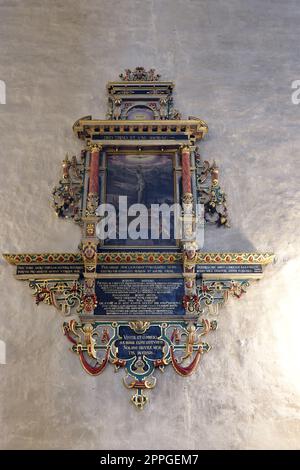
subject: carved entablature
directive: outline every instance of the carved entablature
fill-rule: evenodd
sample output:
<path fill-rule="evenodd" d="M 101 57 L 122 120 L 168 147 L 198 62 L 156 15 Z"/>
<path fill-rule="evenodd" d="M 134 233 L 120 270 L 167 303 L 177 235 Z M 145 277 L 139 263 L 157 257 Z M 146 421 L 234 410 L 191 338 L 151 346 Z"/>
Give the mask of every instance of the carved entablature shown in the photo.
<path fill-rule="evenodd" d="M 156 373 L 168 366 L 185 378 L 195 372 L 203 355 L 211 349 L 205 338 L 217 329 L 216 315 L 228 298 L 243 298 L 251 282 L 260 279 L 263 274 L 263 268 L 273 260 L 273 253 L 243 253 L 239 252 L 213 253 L 204 251 L 204 222 L 229 227 L 225 194 L 219 184 L 219 169 L 216 164 L 201 160 L 197 145 L 208 132 L 208 125 L 198 117 L 183 118 L 173 107 L 173 83 L 161 80 L 155 70 L 138 67 L 133 71 L 126 70 L 117 82 L 108 82 L 108 113 L 106 119 L 95 119 L 89 115 L 77 120 L 73 126 L 74 135 L 83 142 L 84 147 L 79 157 L 65 157 L 62 163 L 61 177 L 52 194 L 55 213 L 61 218 L 69 218 L 80 225 L 82 234 L 78 252 L 56 253 L 6 254 L 5 259 L 16 268 L 16 279 L 29 282 L 36 304 L 42 303 L 54 306 L 62 315 L 71 317 L 69 321 L 63 323 L 63 331 L 80 363 L 87 373 L 97 377 L 110 363 L 116 371 L 124 370 L 124 386 L 133 392 L 132 403 L 141 410 L 148 401 L 147 392 L 156 386 Z M 152 217 L 158 209 L 158 218 L 153 221 Z"/>
<path fill-rule="evenodd" d="M 122 82 L 109 82 L 107 86 L 109 95 L 107 119 L 114 120 L 124 119 L 134 121 L 172 120 L 177 120 L 181 119 L 181 115 L 178 110 L 174 109 L 172 96 L 174 85 L 172 82 L 168 82 L 158 81 L 160 76 L 152 69 L 147 73 L 143 67 L 138 67 L 132 72 L 126 69 L 125 73 L 120 75 Z"/>

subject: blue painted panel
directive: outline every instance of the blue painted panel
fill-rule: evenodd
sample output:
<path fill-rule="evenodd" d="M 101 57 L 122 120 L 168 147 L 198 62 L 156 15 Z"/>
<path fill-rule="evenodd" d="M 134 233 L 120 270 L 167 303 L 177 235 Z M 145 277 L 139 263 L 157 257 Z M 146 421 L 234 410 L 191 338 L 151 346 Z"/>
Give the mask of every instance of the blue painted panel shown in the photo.
<path fill-rule="evenodd" d="M 213 264 L 207 264 L 205 265 L 201 264 L 196 266 L 196 273 L 199 274 L 207 273 L 220 274 L 234 274 L 255 273 L 262 273 L 262 266 L 258 264 L 249 265 L 237 264 L 227 264 L 221 265 Z"/>
<path fill-rule="evenodd" d="M 117 228 L 116 239 L 107 239 L 103 242 L 108 246 L 134 246 L 139 247 L 150 246 L 176 246 L 176 241 L 174 237 L 174 214 L 171 212 L 170 225 L 160 219 L 157 238 L 153 238 L 151 231 L 151 206 L 165 204 L 172 206 L 175 201 L 175 189 L 173 167 L 173 155 L 144 154 L 138 155 L 134 154 L 130 155 L 107 155 L 106 203 L 114 205 L 116 212 Z M 143 219 L 145 226 L 145 232 L 140 234 L 141 230 L 140 226 L 136 227 L 138 239 L 131 238 L 130 229 L 130 224 L 140 216 L 140 212 L 136 212 L 134 216 L 127 216 L 129 207 L 135 204 L 142 204 L 145 208 Z M 120 204 L 119 196 L 126 196 L 125 205 Z M 123 233 L 120 231 L 119 222 L 122 217 L 123 223 Z"/>
<path fill-rule="evenodd" d="M 128 326 L 119 326 L 119 335 L 121 339 L 116 341 L 116 345 L 118 349 L 118 358 L 126 360 L 135 357 L 141 357 L 145 356 L 150 360 L 162 359 L 163 355 L 163 351 L 164 341 L 158 338 L 161 336 L 161 328 L 158 326 L 150 326 L 146 332 L 141 334 L 137 333 Z"/>
<path fill-rule="evenodd" d="M 142 277 L 144 273 L 145 274 L 181 274 L 183 271 L 182 264 L 158 264 L 154 265 L 136 264 L 125 264 L 121 265 L 113 264 L 97 264 L 97 273 L 106 274 L 141 274 Z"/>
<path fill-rule="evenodd" d="M 96 293 L 98 301 L 98 305 L 95 310 L 95 315 L 112 315 L 131 316 L 172 315 L 184 315 L 185 312 L 182 303 L 184 292 L 184 284 L 183 279 L 179 278 L 169 279 L 171 278 L 163 279 L 159 278 L 151 279 L 130 279 L 115 278 L 111 279 L 96 279 Z"/>

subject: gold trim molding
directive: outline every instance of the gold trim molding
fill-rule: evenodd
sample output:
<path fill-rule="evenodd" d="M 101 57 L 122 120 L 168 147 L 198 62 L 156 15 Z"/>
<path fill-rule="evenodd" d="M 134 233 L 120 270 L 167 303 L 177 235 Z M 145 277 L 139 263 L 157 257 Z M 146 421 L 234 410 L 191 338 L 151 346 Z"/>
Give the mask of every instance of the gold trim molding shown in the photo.
<path fill-rule="evenodd" d="M 163 264 L 164 262 L 171 263 L 183 263 L 183 253 L 153 252 L 122 252 L 120 253 L 116 252 L 102 253 L 97 253 L 97 263 L 106 264 L 126 264 L 130 263 L 137 264 Z M 264 253 L 248 252 L 198 252 L 197 257 L 196 264 L 247 264 L 251 265 L 256 264 L 266 265 L 272 263 L 275 258 L 275 254 L 268 252 Z M 8 263 L 12 265 L 41 264 L 83 264 L 83 258 L 81 253 L 26 253 L 24 254 L 3 254 L 3 256 Z"/>

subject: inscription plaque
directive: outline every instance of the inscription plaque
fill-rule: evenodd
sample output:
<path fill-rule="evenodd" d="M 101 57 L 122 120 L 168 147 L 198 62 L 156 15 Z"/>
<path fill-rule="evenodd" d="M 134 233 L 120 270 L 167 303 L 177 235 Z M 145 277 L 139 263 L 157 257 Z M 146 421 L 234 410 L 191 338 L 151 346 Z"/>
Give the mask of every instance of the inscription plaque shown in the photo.
<path fill-rule="evenodd" d="M 118 349 L 118 358 L 123 359 L 129 359 L 136 356 L 141 357 L 145 356 L 150 360 L 161 359 L 163 356 L 163 350 L 164 342 L 161 338 L 161 328 L 158 326 L 152 326 L 148 328 L 147 332 L 141 334 L 136 332 L 128 326 L 119 326 L 119 335 L 121 339 L 116 341 L 116 346 Z"/>
<path fill-rule="evenodd" d="M 158 265 L 131 264 L 115 265 L 108 265 L 102 264 L 97 266 L 97 272 L 103 275 L 108 274 L 137 274 L 142 276 L 144 274 L 150 274 L 157 275 L 161 274 L 165 275 L 170 274 L 182 274 L 182 267 L 180 264 Z"/>
<path fill-rule="evenodd" d="M 184 292 L 184 285 L 183 280 L 179 278 L 175 279 L 166 278 L 162 279 L 154 278 L 156 279 L 96 279 L 96 295 L 99 300 L 98 305 L 95 310 L 95 315 L 126 315 L 130 316 L 161 315 L 184 315 L 184 309 L 182 303 Z"/>

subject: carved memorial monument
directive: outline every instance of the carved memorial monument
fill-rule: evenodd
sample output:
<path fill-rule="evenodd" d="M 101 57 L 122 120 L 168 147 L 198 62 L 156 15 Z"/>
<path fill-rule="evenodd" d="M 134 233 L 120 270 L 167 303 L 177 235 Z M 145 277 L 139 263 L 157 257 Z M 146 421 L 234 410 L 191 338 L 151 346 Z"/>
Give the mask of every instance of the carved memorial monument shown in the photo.
<path fill-rule="evenodd" d="M 229 296 L 240 297 L 245 293 L 250 281 L 262 278 L 262 268 L 273 260 L 272 253 L 212 253 L 202 251 L 205 224 L 229 227 L 225 194 L 219 184 L 219 170 L 216 164 L 201 160 L 197 145 L 209 131 L 205 121 L 195 117 L 183 119 L 173 104 L 173 83 L 161 80 L 155 71 L 138 67 L 133 71 L 127 69 L 118 82 L 108 82 L 108 114 L 105 120 L 93 119 L 90 115 L 78 119 L 73 126 L 74 135 L 83 141 L 83 149 L 80 156 L 66 157 L 62 164 L 62 177 L 53 191 L 53 206 L 59 218 L 70 218 L 82 228 L 82 238 L 79 252 L 70 253 L 5 254 L 6 261 L 16 266 L 16 278 L 28 281 L 37 304 L 41 302 L 54 306 L 70 320 L 63 323 L 63 332 L 86 372 L 98 376 L 110 363 L 116 370 L 123 369 L 123 380 L 125 387 L 132 390 L 132 402 L 141 410 L 148 401 L 147 391 L 155 387 L 157 371 L 171 365 L 180 376 L 188 376 L 195 371 L 203 355 L 211 349 L 205 337 L 217 328 L 216 314 Z"/>

